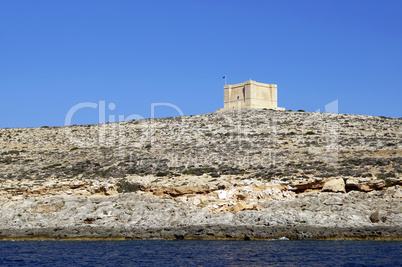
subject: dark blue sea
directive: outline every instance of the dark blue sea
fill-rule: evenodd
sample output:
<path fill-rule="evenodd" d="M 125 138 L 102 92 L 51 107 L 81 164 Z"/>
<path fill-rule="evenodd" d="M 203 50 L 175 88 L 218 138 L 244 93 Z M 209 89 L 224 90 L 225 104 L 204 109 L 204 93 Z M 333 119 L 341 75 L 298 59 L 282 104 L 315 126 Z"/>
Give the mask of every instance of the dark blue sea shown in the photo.
<path fill-rule="evenodd" d="M 139 240 L 137 241 L 0 241 L 0 266 L 151 266 L 265 266 L 398 266 L 402 266 L 402 242 L 358 241 L 226 241 L 193 241 Z"/>

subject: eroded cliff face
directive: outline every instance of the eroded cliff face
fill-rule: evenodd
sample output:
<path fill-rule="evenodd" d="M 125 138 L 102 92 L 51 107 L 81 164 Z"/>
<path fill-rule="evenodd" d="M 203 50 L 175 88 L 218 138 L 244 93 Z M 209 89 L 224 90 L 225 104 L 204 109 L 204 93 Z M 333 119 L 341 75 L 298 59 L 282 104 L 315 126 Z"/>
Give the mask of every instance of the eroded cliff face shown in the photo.
<path fill-rule="evenodd" d="M 184 117 L 145 120 L 106 124 L 48 128 L 0 129 L 0 206 L 0 237 L 97 237 L 146 238 L 155 237 L 178 238 L 272 238 L 286 235 L 295 238 L 373 237 L 400 238 L 402 221 L 402 119 L 354 115 L 313 113 L 264 110 L 246 110 Z"/>

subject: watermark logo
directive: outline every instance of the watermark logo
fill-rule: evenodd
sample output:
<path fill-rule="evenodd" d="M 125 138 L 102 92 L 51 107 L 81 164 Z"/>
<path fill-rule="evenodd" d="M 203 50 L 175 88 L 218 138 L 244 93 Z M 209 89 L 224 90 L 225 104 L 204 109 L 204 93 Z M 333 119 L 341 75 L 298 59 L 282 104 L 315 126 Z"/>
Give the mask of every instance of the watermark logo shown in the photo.
<path fill-rule="evenodd" d="M 119 154 L 123 155 L 126 146 L 129 142 L 129 132 L 133 127 L 129 128 L 124 126 L 123 122 L 132 122 L 146 119 L 145 117 L 139 114 L 131 114 L 127 116 L 123 115 L 115 115 L 113 114 L 106 116 L 107 112 L 105 111 L 113 111 L 117 108 L 115 103 L 110 103 L 106 106 L 106 101 L 101 100 L 97 103 L 93 102 L 83 102 L 75 105 L 69 109 L 65 117 L 64 125 L 68 141 L 73 145 L 84 147 L 100 146 L 98 147 L 118 145 L 119 149 Z M 155 138 L 154 134 L 156 130 L 154 118 L 155 118 L 157 108 L 162 107 L 167 107 L 176 111 L 178 116 L 183 116 L 184 114 L 182 110 L 177 106 L 171 103 L 161 102 L 157 103 L 152 103 L 150 112 L 151 114 L 150 120 L 135 127 L 134 130 L 141 133 L 136 140 L 136 146 L 143 145 L 151 145 L 155 142 Z M 92 109 L 97 110 L 98 126 L 92 126 L 84 135 L 80 135 L 79 131 L 73 125 L 73 119 L 82 109 Z"/>
<path fill-rule="evenodd" d="M 338 113 L 338 99 L 324 106 L 325 116 L 319 108 L 313 113 L 295 115 L 288 112 L 276 111 L 268 113 L 262 110 L 238 110 L 193 116 L 185 116 L 181 108 L 174 104 L 166 102 L 151 103 L 150 108 L 150 116 L 148 120 L 140 114 L 120 115 L 108 114 L 116 110 L 116 104 L 101 100 L 97 102 L 85 102 L 79 103 L 70 108 L 65 117 L 65 132 L 69 143 L 80 148 L 99 147 L 99 151 L 105 151 L 105 157 L 110 153 L 118 153 L 118 157 L 122 160 L 128 161 L 131 165 L 146 164 L 147 158 L 156 160 L 160 163 L 149 164 L 150 168 L 157 169 L 158 164 L 167 164 L 171 166 L 182 166 L 186 168 L 209 166 L 229 166 L 240 169 L 272 166 L 298 156 L 288 152 L 284 144 L 290 142 L 296 142 L 298 146 L 303 145 L 307 153 L 318 160 L 334 163 L 338 162 L 338 122 L 336 117 Z M 79 112 L 85 109 L 90 109 L 96 112 L 98 124 L 85 127 L 78 127 L 72 124 L 75 116 L 79 116 Z M 178 116 L 165 121 L 155 117 L 159 108 L 168 108 L 176 113 Z M 295 129 L 296 135 L 290 138 L 291 129 Z M 294 118 L 294 121 L 287 121 L 288 117 Z"/>

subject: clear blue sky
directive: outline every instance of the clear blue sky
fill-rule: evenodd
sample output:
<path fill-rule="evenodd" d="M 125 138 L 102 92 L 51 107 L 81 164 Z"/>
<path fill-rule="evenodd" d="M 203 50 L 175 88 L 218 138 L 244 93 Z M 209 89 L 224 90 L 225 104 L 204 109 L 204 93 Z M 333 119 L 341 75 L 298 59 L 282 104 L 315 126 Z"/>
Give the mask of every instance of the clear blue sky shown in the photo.
<path fill-rule="evenodd" d="M 209 113 L 223 106 L 223 75 L 226 75 L 230 84 L 243 82 L 250 79 L 260 82 L 277 84 L 279 105 L 288 109 L 313 111 L 338 98 L 340 113 L 376 115 L 402 117 L 402 1 L 394 0 L 316 0 L 299 0 L 197 1 L 102 1 L 46 1 L 0 0 L 0 127 L 15 127 L 62 126 L 68 109 L 80 102 L 96 102 L 103 100 L 115 103 L 116 109 L 106 115 L 124 115 L 137 114 L 149 118 L 151 102 L 170 102 L 180 107 L 185 115 Z M 98 123 L 97 110 L 83 109 L 75 114 L 72 122 L 77 124 Z M 156 116 L 176 116 L 176 112 L 168 108 L 158 108 Z"/>

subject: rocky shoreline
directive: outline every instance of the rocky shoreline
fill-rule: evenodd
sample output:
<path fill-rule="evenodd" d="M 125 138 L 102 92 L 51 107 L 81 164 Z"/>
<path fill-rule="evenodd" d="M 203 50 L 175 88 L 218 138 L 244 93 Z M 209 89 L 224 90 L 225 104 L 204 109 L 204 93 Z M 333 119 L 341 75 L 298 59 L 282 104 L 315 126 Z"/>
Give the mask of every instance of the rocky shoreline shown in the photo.
<path fill-rule="evenodd" d="M 254 226 L 210 225 L 204 226 L 180 227 L 170 228 L 128 229 L 127 228 L 117 229 L 111 229 L 107 227 L 94 227 L 84 226 L 73 228 L 44 228 L 20 230 L 0 230 L 3 240 L 22 240 L 26 241 L 33 240 L 83 240 L 87 241 L 96 240 L 125 240 L 148 239 L 187 240 L 197 239 L 206 240 L 293 240 L 298 239 L 321 240 L 362 240 L 385 241 L 402 241 L 401 232 L 400 227 L 390 227 L 386 226 L 376 227 L 348 228 L 339 228 L 307 226 L 285 227 Z"/>
<path fill-rule="evenodd" d="M 262 110 L 248 110 L 239 112 L 225 112 L 194 116 L 91 125 L 21 129 L 0 129 L 0 239 L 13 240 L 63 239 L 68 240 L 118 240 L 152 238 L 177 239 L 214 239 L 255 240 L 277 239 L 283 237 L 294 239 L 327 239 L 402 240 L 402 119 L 354 115 Z"/>
<path fill-rule="evenodd" d="M 45 238 L 56 239 L 130 239 L 156 238 L 177 239 L 227 239 L 242 240 L 277 239 L 283 237 L 294 239 L 341 239 L 400 240 L 402 236 L 401 219 L 401 188 L 399 186 L 387 190 L 369 193 L 358 192 L 340 193 L 325 193 L 313 192 L 301 194 L 292 200 L 272 200 L 260 202 L 258 209 L 251 206 L 235 212 L 221 212 L 213 213 L 207 208 L 198 208 L 173 198 L 163 198 L 151 195 L 144 192 L 126 193 L 113 196 L 92 196 L 88 197 L 72 196 L 54 196 L 42 198 L 27 198 L 4 203 L 1 212 L 2 225 L 8 225 L 8 228 L 0 230 L 0 239 L 41 239 Z"/>

